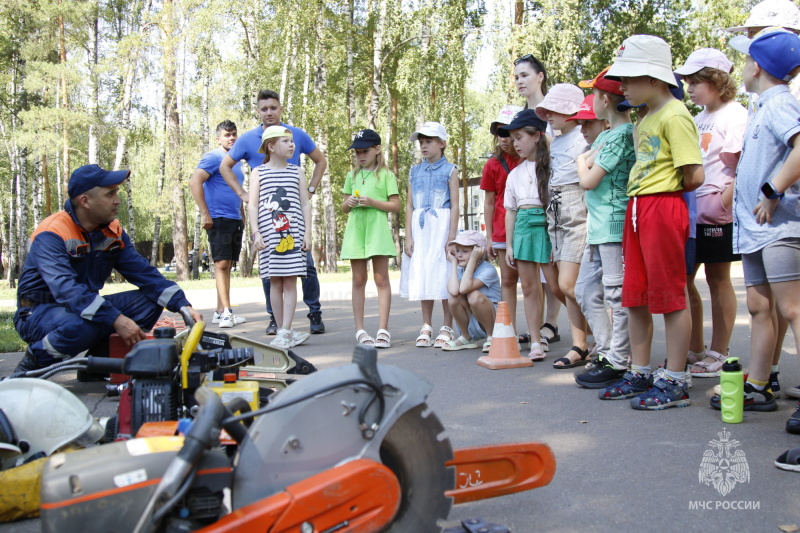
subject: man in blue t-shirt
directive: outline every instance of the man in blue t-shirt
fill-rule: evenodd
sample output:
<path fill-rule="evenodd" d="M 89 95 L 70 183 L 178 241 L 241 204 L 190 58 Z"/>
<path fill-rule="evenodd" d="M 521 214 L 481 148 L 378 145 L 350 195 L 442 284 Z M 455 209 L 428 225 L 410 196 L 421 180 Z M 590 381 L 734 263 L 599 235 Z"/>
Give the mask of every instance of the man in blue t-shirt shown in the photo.
<path fill-rule="evenodd" d="M 222 328 L 229 328 L 246 321 L 244 317 L 238 317 L 233 314 L 230 302 L 230 280 L 232 264 L 237 261 L 241 251 L 243 232 L 243 223 L 241 213 L 242 202 L 234 190 L 229 187 L 219 171 L 220 164 L 236 141 L 238 136 L 236 125 L 231 120 L 225 120 L 216 127 L 216 137 L 219 147 L 205 154 L 195 170 L 190 182 L 190 189 L 200 212 L 202 225 L 207 232 L 209 244 L 214 262 L 217 294 L 217 307 L 213 317 L 213 323 L 217 323 Z M 240 164 L 236 164 L 231 170 L 240 186 L 244 178 Z"/>
<path fill-rule="evenodd" d="M 242 134 L 222 161 L 219 169 L 226 182 L 245 203 L 249 199 L 241 184 L 236 179 L 233 169 L 238 162 L 245 159 L 252 170 L 263 163 L 264 155 L 257 152 L 261 144 L 261 137 L 265 128 L 275 125 L 284 126 L 292 132 L 296 149 L 289 163 L 300 166 L 300 155 L 305 153 L 315 164 L 308 188 L 309 197 L 313 196 L 327 168 L 327 159 L 306 132 L 299 128 L 283 124 L 280 120 L 283 110 L 278 93 L 270 90 L 260 90 L 257 99 L 257 110 L 262 124 Z M 320 288 L 316 270 L 311 253 L 307 251 L 307 276 L 302 279 L 303 299 L 309 309 L 310 333 L 324 333 L 325 329 L 321 316 L 321 306 L 319 300 Z M 272 311 L 270 299 L 270 279 L 262 279 L 270 321 L 266 333 L 274 336 L 277 332 L 277 326 Z"/>

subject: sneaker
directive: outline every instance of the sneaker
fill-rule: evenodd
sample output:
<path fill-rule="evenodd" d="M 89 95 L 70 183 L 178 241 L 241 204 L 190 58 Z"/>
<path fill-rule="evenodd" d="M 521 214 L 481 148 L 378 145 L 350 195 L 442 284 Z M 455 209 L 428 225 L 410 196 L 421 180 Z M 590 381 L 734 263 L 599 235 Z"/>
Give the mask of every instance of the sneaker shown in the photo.
<path fill-rule="evenodd" d="M 304 332 L 299 332 L 291 329 L 292 343 L 292 347 L 303 344 L 310 336 L 310 333 Z"/>
<path fill-rule="evenodd" d="M 268 344 L 271 346 L 277 348 L 286 350 L 290 349 L 293 345 L 293 338 L 292 331 L 284 329 L 281 329 L 277 334 L 275 339 Z"/>
<path fill-rule="evenodd" d="M 312 312 L 307 315 L 310 321 L 310 334 L 321 334 L 325 333 L 325 327 L 321 317 L 321 311 Z"/>
<path fill-rule="evenodd" d="M 266 329 L 266 335 L 271 336 L 277 335 L 278 329 L 276 321 L 274 317 L 275 316 L 270 315 L 270 321 L 268 326 Z"/>
<path fill-rule="evenodd" d="M 691 401 L 688 394 L 688 389 L 684 382 L 675 382 L 662 378 L 654 382 L 652 387 L 648 391 L 641 395 L 630 400 L 630 404 L 633 409 L 642 410 L 661 410 L 673 407 L 684 407 L 690 405 Z"/>
<path fill-rule="evenodd" d="M 661 366 L 653 372 L 653 376 L 654 382 L 661 378 L 668 379 L 665 374 L 665 366 Z M 684 380 L 686 384 L 687 389 L 692 388 L 693 384 L 693 377 L 687 366 L 684 376 Z"/>
<path fill-rule="evenodd" d="M 624 376 L 626 369 L 617 369 L 604 359 L 602 359 L 601 364 L 596 366 L 587 372 L 574 375 L 577 384 L 585 388 L 592 389 L 606 388 L 618 382 Z"/>
<path fill-rule="evenodd" d="M 599 398 L 605 400 L 615 400 L 631 398 L 642 394 L 648 390 L 653 384 L 652 375 L 644 378 L 627 370 L 621 379 L 612 385 L 600 390 Z"/>
<path fill-rule="evenodd" d="M 771 391 L 768 387 L 760 391 L 756 389 L 749 383 L 745 382 L 744 387 L 744 402 L 743 411 L 771 412 L 778 410 L 778 405 Z M 715 394 L 710 400 L 711 407 L 718 410 L 721 409 L 721 396 Z"/>
<path fill-rule="evenodd" d="M 232 312 L 228 310 L 225 310 L 220 317 L 218 324 L 220 328 L 230 328 L 234 326 L 235 322 L 234 316 Z"/>
<path fill-rule="evenodd" d="M 230 327 L 234 325 L 238 325 L 246 322 L 247 320 L 246 318 L 237 316 L 233 314 L 232 309 L 229 308 L 221 314 L 215 311 L 213 314 L 212 323 L 217 324 L 222 324 L 223 319 L 228 312 L 232 317 L 233 322 L 229 325 L 220 325 L 219 327 L 225 328 Z M 227 321 L 224 323 L 227 324 Z"/>
<path fill-rule="evenodd" d="M 778 378 L 779 371 L 777 372 L 771 372 L 769 378 L 770 388 L 775 399 L 780 398 L 780 392 L 781 390 Z"/>
<path fill-rule="evenodd" d="M 782 453 L 774 462 L 775 466 L 784 470 L 796 472 L 800 472 L 800 448 L 794 448 Z"/>
<path fill-rule="evenodd" d="M 603 364 L 601 359 L 598 357 L 593 358 L 589 357 L 586 364 L 583 368 L 587 371 L 590 371 L 599 368 Z"/>
<path fill-rule="evenodd" d="M 800 402 L 798 402 L 795 407 L 795 411 L 786 422 L 786 432 L 793 434 L 800 434 Z"/>

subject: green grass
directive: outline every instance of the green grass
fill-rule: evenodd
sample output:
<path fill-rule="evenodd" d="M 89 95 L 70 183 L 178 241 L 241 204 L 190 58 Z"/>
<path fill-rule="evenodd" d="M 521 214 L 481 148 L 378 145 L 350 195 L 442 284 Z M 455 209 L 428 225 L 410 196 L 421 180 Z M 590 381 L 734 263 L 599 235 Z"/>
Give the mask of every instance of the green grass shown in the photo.
<path fill-rule="evenodd" d="M 333 273 L 327 273 L 319 272 L 320 283 L 350 282 L 351 278 L 350 266 L 349 262 L 343 262 L 338 265 L 339 272 Z M 210 289 L 215 289 L 215 281 L 208 272 L 202 272 L 199 280 L 192 280 L 180 283 L 181 288 L 185 290 Z M 256 275 L 249 278 L 241 277 L 238 272 L 233 272 L 231 280 L 231 288 L 262 287 L 261 279 Z M 130 283 L 107 283 L 101 293 L 105 295 L 130 290 L 134 288 Z M 8 282 L 0 279 L 0 300 L 16 300 L 16 289 L 10 288 Z M 176 272 L 163 272 L 164 276 L 169 280 L 176 281 Z M 393 279 L 399 279 L 399 270 L 392 270 L 389 275 Z"/>
<path fill-rule="evenodd" d="M 25 351 L 26 345 L 20 338 L 15 330 L 13 322 L 14 310 L 10 308 L 0 308 L 0 353 L 16 352 Z"/>

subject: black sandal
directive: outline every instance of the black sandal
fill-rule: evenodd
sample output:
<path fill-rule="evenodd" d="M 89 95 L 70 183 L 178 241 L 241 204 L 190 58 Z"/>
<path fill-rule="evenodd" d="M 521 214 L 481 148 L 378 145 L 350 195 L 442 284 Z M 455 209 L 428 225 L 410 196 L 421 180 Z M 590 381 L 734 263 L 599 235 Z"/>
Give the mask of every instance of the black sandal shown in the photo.
<path fill-rule="evenodd" d="M 554 334 L 549 337 L 542 335 L 543 337 L 547 339 L 548 343 L 552 343 L 557 342 L 561 340 L 561 338 L 558 332 L 558 327 L 548 323 L 544 323 L 540 329 L 540 333 L 542 328 L 547 328 Z"/>
<path fill-rule="evenodd" d="M 518 335 L 518 343 L 521 344 L 528 344 L 531 342 L 531 338 L 529 334 L 527 333 L 523 333 Z"/>
<path fill-rule="evenodd" d="M 589 350 L 583 350 L 576 346 L 572 346 L 570 350 L 575 352 L 580 355 L 580 359 L 573 362 L 567 357 L 562 357 L 553 362 L 553 368 L 558 369 L 567 369 L 585 365 L 587 362 L 587 358 L 589 354 Z M 564 363 L 559 365 L 558 363 Z"/>

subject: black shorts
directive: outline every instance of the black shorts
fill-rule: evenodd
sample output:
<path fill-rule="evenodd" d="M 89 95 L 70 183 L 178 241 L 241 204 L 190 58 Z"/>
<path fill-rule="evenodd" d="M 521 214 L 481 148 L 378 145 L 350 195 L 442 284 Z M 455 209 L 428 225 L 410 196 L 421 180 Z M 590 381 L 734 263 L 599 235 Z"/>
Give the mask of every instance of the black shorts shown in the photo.
<path fill-rule="evenodd" d="M 219 217 L 212 219 L 213 224 L 212 228 L 207 230 L 208 239 L 212 257 L 214 261 L 229 260 L 238 261 L 242 246 L 243 230 L 243 221 L 229 218 Z"/>
<path fill-rule="evenodd" d="M 721 263 L 732 262 L 741 260 L 741 255 L 733 253 L 732 242 L 732 223 L 722 225 L 702 224 L 696 224 L 696 263 Z"/>

